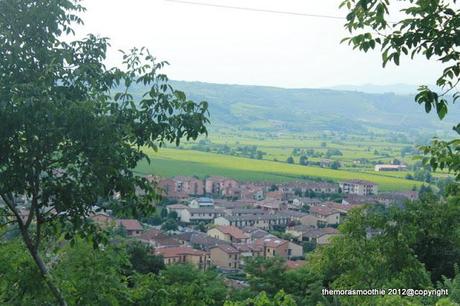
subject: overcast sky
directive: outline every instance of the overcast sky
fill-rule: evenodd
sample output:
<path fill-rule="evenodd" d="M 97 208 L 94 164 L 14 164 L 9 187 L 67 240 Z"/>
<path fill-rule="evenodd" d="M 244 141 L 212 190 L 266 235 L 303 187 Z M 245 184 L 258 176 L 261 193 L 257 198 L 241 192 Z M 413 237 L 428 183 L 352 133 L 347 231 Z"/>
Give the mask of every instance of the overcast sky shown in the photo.
<path fill-rule="evenodd" d="M 367 54 L 355 51 L 339 41 L 348 34 L 343 28 L 343 20 L 210 7 L 160 0 L 84 0 L 84 4 L 88 10 L 83 16 L 86 24 L 83 31 L 110 37 L 112 48 L 109 53 L 109 63 L 115 65 L 120 59 L 117 49 L 128 49 L 134 46 L 147 46 L 157 58 L 171 62 L 166 71 L 171 79 L 181 80 L 241 84 L 268 85 L 286 87 L 323 87 L 348 84 L 359 85 L 370 83 L 384 85 L 398 83 L 416 84 L 427 83 L 432 84 L 442 68 L 437 64 L 420 59 L 412 62 L 407 59 L 402 61 L 399 67 L 392 66 L 382 69 L 380 55 L 376 52 Z M 338 9 L 339 0 L 189 0 L 196 2 L 261 9 L 344 17 L 345 12 Z"/>

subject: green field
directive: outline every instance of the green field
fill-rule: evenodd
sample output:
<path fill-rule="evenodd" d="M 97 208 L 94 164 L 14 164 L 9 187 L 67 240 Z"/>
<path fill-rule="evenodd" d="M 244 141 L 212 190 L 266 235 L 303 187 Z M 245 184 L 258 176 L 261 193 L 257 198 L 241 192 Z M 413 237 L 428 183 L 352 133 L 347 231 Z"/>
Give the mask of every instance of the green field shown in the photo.
<path fill-rule="evenodd" d="M 258 160 L 211 153 L 201 152 L 189 150 L 169 149 L 160 149 L 158 153 L 146 148 L 145 152 L 150 156 L 151 162 L 150 164 L 146 161 L 141 162 L 136 169 L 138 174 L 152 174 L 167 177 L 178 175 L 195 175 L 201 177 L 208 175 L 220 175 L 234 178 L 243 181 L 269 181 L 278 182 L 298 180 L 303 176 L 337 181 L 351 179 L 359 179 L 368 180 L 377 183 L 381 191 L 394 191 L 409 190 L 415 185 L 419 186 L 422 183 L 395 177 L 365 172 L 357 172 L 345 170 L 335 170 L 316 167 L 303 166 L 265 160 Z"/>

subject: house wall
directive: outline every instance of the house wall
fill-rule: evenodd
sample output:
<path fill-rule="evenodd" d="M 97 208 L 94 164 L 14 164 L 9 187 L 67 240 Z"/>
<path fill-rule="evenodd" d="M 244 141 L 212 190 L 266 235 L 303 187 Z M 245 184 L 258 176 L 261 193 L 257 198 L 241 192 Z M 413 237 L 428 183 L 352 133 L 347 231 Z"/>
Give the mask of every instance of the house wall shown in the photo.
<path fill-rule="evenodd" d="M 215 265 L 221 268 L 226 269 L 239 269 L 240 267 L 240 257 L 238 253 L 233 254 L 229 254 L 225 252 L 221 249 L 217 247 L 216 248 L 212 248 L 210 251 L 211 262 Z"/>
<path fill-rule="evenodd" d="M 283 243 L 285 244 L 279 245 L 279 246 L 274 248 L 272 247 L 265 246 L 264 249 L 264 253 L 266 258 L 270 258 L 273 257 L 278 256 L 286 258 L 288 257 L 288 243 Z"/>
<path fill-rule="evenodd" d="M 288 244 L 288 256 L 289 258 L 294 257 L 299 257 L 304 255 L 303 252 L 303 247 L 294 243 L 290 242 Z"/>
<path fill-rule="evenodd" d="M 337 213 L 330 215 L 326 217 L 326 220 L 327 224 L 339 224 L 340 222 L 340 213 Z"/>
<path fill-rule="evenodd" d="M 319 219 L 311 215 L 303 217 L 300 220 L 300 224 L 310 226 L 316 228 L 318 227 L 318 221 Z"/>
<path fill-rule="evenodd" d="M 230 223 L 226 218 L 222 217 L 218 217 L 214 219 L 214 224 L 219 225 L 230 225 Z"/>
<path fill-rule="evenodd" d="M 219 230 L 217 228 L 213 228 L 209 230 L 208 229 L 207 233 L 209 236 L 226 241 L 231 241 L 231 237 L 228 235 L 223 233 Z"/>

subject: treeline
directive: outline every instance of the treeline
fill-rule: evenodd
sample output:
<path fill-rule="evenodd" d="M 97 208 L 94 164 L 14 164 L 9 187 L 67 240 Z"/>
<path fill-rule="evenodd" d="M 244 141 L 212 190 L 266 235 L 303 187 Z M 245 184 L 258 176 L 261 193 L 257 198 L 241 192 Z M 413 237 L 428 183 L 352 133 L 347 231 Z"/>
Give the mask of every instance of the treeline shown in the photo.
<path fill-rule="evenodd" d="M 209 140 L 201 140 L 196 144 L 191 146 L 191 149 L 194 150 L 213 153 L 229 155 L 243 157 L 254 159 L 262 159 L 267 153 L 257 149 L 259 147 L 252 145 L 238 145 L 235 147 L 231 147 L 225 144 L 217 144 L 213 143 Z"/>

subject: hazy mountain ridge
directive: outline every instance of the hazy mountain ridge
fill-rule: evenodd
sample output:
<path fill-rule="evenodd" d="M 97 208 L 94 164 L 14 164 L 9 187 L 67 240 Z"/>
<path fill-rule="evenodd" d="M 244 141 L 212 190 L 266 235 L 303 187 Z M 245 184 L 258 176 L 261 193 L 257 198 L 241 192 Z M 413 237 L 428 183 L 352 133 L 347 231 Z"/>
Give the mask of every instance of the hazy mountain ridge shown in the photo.
<path fill-rule="evenodd" d="M 262 130 L 273 129 L 282 129 L 298 131 L 337 130 L 360 132 L 364 132 L 370 128 L 386 129 L 391 131 L 430 130 L 450 130 L 454 123 L 453 118 L 460 116 L 460 110 L 452 107 L 445 120 L 440 121 L 435 114 L 426 114 L 423 107 L 414 102 L 414 95 L 397 95 L 392 93 L 380 94 L 373 94 L 354 91 L 323 89 L 287 89 L 274 87 L 220 84 L 197 82 L 171 81 L 172 86 L 185 92 L 190 99 L 197 101 L 206 100 L 209 104 L 212 126 L 217 127 L 231 126 L 246 129 Z"/>

